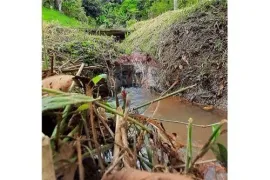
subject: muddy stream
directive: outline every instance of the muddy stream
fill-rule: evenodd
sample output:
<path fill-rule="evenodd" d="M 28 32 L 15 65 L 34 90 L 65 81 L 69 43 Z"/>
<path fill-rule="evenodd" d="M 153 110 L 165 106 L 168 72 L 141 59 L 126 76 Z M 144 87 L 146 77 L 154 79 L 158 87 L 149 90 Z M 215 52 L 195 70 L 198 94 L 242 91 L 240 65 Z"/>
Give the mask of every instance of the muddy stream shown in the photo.
<path fill-rule="evenodd" d="M 178 96 L 172 96 L 174 97 L 167 98 L 142 109 L 139 110 L 139 113 L 146 115 L 146 116 L 155 118 L 175 121 L 188 122 L 188 118 L 192 118 L 194 124 L 209 125 L 218 122 L 223 119 L 227 119 L 227 112 L 215 109 L 211 111 L 202 110 L 204 109 L 198 105 L 194 105 L 183 100 Z M 131 87 L 126 89 L 130 96 L 131 100 L 131 108 L 137 106 L 154 99 L 160 97 L 156 94 L 150 93 L 150 91 L 142 88 Z M 177 133 L 177 140 L 183 143 L 186 143 L 187 137 L 187 126 L 183 124 L 162 121 L 163 125 L 168 133 Z M 207 141 L 211 135 L 212 131 L 212 127 L 205 128 L 197 127 L 193 127 L 192 137 L 193 145 L 200 147 L 204 145 Z M 227 147 L 227 133 L 221 135 L 218 141 Z M 211 159 L 215 158 L 212 152 L 208 152 L 202 159 Z M 227 130 L 227 124 L 222 128 Z M 195 154 L 199 151 L 195 148 Z M 156 112 L 153 111 L 157 108 Z"/>

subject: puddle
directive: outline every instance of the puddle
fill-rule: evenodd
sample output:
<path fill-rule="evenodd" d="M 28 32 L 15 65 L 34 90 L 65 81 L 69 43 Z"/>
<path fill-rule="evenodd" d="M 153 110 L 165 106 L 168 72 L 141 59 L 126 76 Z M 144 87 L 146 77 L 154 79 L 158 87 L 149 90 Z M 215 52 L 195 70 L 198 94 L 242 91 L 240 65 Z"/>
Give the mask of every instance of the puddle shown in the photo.
<path fill-rule="evenodd" d="M 142 113 L 147 116 L 152 116 L 157 106 L 158 104 L 158 109 L 152 118 L 171 120 L 176 121 L 188 122 L 188 118 L 192 118 L 194 124 L 198 124 L 205 125 L 212 124 L 218 122 L 223 119 L 227 119 L 227 113 L 223 111 L 215 109 L 211 112 L 203 110 L 202 107 L 183 101 L 180 97 L 174 96 L 160 101 L 159 104 L 155 103 L 148 107 L 149 108 L 145 107 L 145 109 L 140 109 L 140 113 Z M 129 93 L 131 98 L 131 106 L 134 107 L 136 106 L 154 99 L 159 96 L 152 94 L 147 90 L 140 88 L 128 88 L 126 89 Z M 181 142 L 186 143 L 187 137 L 187 129 L 186 125 L 176 123 L 166 122 L 162 122 L 167 132 L 172 133 L 177 133 L 178 137 L 176 138 Z M 193 133 L 192 131 L 193 141 L 193 145 L 201 146 L 205 144 L 211 135 L 212 131 L 211 127 L 209 128 L 193 127 Z M 220 142 L 227 147 L 227 135 L 226 133 L 220 136 L 219 141 Z M 211 159 L 216 157 L 210 152 L 205 155 L 203 159 Z M 222 128 L 227 130 L 227 124 Z"/>

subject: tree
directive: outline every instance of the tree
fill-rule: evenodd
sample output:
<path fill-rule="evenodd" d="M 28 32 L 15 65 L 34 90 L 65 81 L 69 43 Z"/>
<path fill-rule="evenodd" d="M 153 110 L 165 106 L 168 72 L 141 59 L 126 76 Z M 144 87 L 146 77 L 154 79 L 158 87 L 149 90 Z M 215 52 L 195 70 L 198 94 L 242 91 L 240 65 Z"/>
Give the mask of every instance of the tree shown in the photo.
<path fill-rule="evenodd" d="M 95 18 L 99 16 L 100 15 L 102 11 L 101 6 L 101 1 L 99 0 L 83 0 L 82 6 L 84 7 L 85 11 L 87 16 L 91 16 Z"/>

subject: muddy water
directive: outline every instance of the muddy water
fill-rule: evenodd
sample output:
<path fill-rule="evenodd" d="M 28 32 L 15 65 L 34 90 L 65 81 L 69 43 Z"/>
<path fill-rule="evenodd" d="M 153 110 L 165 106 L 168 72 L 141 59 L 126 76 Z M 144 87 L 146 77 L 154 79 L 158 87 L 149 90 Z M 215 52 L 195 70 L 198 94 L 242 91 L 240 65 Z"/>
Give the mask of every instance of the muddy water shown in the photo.
<path fill-rule="evenodd" d="M 196 124 L 206 125 L 218 122 L 223 119 L 227 119 L 227 113 L 223 111 L 218 110 L 206 111 L 202 109 L 202 107 L 188 103 L 179 97 L 174 96 L 163 100 L 158 103 L 153 104 L 146 109 L 140 110 L 140 113 L 143 113 L 144 115 L 159 119 L 163 119 L 176 121 L 187 122 L 189 118 L 193 118 L 193 123 Z M 129 92 L 131 99 L 131 106 L 135 107 L 136 106 L 154 99 L 159 96 L 152 94 L 148 91 L 140 88 L 128 88 L 127 91 Z M 193 140 L 193 145 L 200 147 L 206 143 L 210 136 L 212 132 L 211 127 L 209 128 L 194 127 L 192 132 Z M 181 124 L 177 123 L 166 122 L 162 122 L 167 132 L 172 133 L 177 133 L 177 139 L 181 142 L 186 143 L 187 135 L 187 129 L 186 125 Z M 222 134 L 219 140 L 223 145 L 227 146 L 227 134 Z M 203 158 L 205 159 L 214 158 L 213 153 L 209 153 Z M 223 129 L 228 129 L 225 125 Z M 157 107 L 155 114 L 154 112 Z"/>

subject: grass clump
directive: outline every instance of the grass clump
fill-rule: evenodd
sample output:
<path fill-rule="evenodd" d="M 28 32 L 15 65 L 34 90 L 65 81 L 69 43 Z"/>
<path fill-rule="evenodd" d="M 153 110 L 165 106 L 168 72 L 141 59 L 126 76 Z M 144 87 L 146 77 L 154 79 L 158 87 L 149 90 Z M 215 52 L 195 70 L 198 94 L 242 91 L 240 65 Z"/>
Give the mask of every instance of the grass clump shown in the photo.
<path fill-rule="evenodd" d="M 160 36 L 162 32 L 163 32 L 176 22 L 183 20 L 191 13 L 195 11 L 200 8 L 203 8 L 213 2 L 212 0 L 205 0 L 201 2 L 185 8 L 173 11 L 170 11 L 166 12 L 155 18 L 144 21 L 139 21 L 141 22 L 136 23 L 129 28 L 132 32 L 121 44 L 121 46 L 126 48 L 126 53 L 130 53 L 133 51 L 140 51 L 148 53 L 153 56 L 157 58 L 158 58 L 158 54 L 157 49 L 158 45 L 160 42 Z"/>
<path fill-rule="evenodd" d="M 56 22 L 63 26 L 68 27 L 77 27 L 88 26 L 88 25 L 79 21 L 74 18 L 72 18 L 63 14 L 60 12 L 53 9 L 45 8 L 47 7 L 42 7 L 42 20 L 46 22 Z"/>
<path fill-rule="evenodd" d="M 43 22 L 43 44 L 46 49 L 42 48 L 48 56 L 55 56 L 57 62 L 58 61 L 73 59 L 73 60 L 80 59 L 85 62 L 92 65 L 97 64 L 104 63 L 106 59 L 110 59 L 115 58 L 119 54 L 119 50 L 118 46 L 113 37 L 105 36 L 101 36 L 88 34 L 84 31 L 80 29 L 64 27 L 57 23 L 49 23 Z"/>

